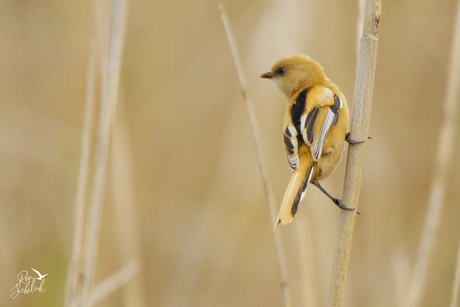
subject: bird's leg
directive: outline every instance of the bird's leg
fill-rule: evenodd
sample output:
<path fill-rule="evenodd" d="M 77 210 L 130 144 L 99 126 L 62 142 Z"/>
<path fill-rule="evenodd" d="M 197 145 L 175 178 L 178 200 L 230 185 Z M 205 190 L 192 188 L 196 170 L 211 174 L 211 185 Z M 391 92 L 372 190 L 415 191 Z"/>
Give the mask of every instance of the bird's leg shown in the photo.
<path fill-rule="evenodd" d="M 314 185 L 329 198 L 340 208 L 344 210 L 355 210 L 354 208 L 350 208 L 345 206 L 342 201 L 342 200 L 332 197 L 317 181 L 312 181 L 310 182 Z M 360 215 L 360 214 L 358 211 L 357 213 Z"/>
<path fill-rule="evenodd" d="M 363 143 L 365 142 L 363 141 L 355 141 L 350 139 L 350 133 L 348 133 L 350 132 L 346 133 L 345 137 L 345 141 L 352 145 Z"/>

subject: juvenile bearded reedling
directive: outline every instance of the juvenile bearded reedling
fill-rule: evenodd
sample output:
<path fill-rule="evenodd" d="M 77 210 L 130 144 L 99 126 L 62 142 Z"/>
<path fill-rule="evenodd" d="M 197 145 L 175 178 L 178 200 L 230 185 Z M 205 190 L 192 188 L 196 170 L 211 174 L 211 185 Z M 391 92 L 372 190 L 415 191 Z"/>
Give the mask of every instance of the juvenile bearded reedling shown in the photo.
<path fill-rule="evenodd" d="M 270 79 L 277 88 L 289 98 L 289 104 L 284 121 L 284 142 L 287 161 L 293 173 L 285 193 L 274 229 L 280 222 L 284 225 L 291 222 L 297 211 L 299 202 L 303 199 L 308 183 L 314 184 L 339 207 L 346 210 L 355 210 L 345 206 L 342 201 L 331 196 L 320 186 L 319 181 L 333 172 L 341 159 L 345 140 L 352 144 L 360 143 L 349 140 L 347 132 L 349 117 L 349 112 L 345 97 L 338 87 L 326 77 L 321 66 L 308 56 L 301 54 L 283 56 L 279 59 L 271 69 L 259 77 Z"/>

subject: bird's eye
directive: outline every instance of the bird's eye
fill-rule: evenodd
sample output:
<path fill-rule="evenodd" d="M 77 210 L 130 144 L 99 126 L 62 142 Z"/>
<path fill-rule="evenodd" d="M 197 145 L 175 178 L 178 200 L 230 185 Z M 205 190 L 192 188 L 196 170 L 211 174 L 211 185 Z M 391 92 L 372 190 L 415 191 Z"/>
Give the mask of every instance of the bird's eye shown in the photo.
<path fill-rule="evenodd" d="M 277 71 L 278 74 L 280 75 L 284 75 L 286 73 L 286 69 L 284 68 L 279 68 Z"/>

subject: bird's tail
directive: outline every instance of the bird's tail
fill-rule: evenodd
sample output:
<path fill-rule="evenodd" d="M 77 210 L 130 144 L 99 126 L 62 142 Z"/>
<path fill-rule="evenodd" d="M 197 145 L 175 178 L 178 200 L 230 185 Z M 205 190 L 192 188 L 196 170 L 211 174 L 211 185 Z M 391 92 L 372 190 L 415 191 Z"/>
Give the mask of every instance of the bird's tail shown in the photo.
<path fill-rule="evenodd" d="M 309 163 L 300 163 L 299 167 L 293 174 L 291 178 L 285 193 L 280 209 L 273 231 L 274 231 L 280 222 L 284 225 L 290 223 L 297 211 L 299 202 L 302 200 L 305 194 L 307 186 L 310 181 L 314 169 L 314 165 Z"/>

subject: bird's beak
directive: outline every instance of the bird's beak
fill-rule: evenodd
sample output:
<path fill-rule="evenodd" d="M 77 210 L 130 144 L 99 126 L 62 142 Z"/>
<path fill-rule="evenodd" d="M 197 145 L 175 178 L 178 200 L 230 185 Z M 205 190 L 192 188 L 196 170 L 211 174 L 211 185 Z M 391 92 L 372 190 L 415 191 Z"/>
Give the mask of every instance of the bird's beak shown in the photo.
<path fill-rule="evenodd" d="M 259 77 L 261 78 L 265 78 L 270 79 L 274 77 L 274 76 L 273 72 L 269 71 L 265 73 L 264 73 Z"/>

